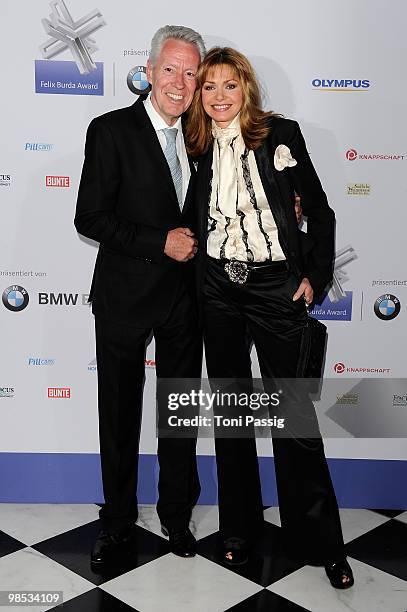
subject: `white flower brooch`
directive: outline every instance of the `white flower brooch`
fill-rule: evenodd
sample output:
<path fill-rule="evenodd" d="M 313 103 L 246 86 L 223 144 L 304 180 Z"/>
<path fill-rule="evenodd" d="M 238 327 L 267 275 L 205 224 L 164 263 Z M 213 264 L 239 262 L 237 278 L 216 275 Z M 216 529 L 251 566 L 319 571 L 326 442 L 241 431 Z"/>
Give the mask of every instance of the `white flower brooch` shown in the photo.
<path fill-rule="evenodd" d="M 291 150 L 285 145 L 281 144 L 276 147 L 274 158 L 274 165 L 277 170 L 280 171 L 284 170 L 287 166 L 290 167 L 296 166 L 297 162 L 291 155 Z"/>

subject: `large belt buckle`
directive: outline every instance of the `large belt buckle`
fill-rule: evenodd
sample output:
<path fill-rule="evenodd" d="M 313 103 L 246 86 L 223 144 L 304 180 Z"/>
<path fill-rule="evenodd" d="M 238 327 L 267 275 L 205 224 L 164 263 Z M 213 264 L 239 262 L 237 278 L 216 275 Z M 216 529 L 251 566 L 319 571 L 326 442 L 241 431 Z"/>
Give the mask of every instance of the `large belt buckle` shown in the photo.
<path fill-rule="evenodd" d="M 248 276 L 249 272 L 249 268 L 245 262 L 236 261 L 232 260 L 225 264 L 224 268 L 228 276 L 231 281 L 237 283 L 242 284 L 246 283 Z"/>

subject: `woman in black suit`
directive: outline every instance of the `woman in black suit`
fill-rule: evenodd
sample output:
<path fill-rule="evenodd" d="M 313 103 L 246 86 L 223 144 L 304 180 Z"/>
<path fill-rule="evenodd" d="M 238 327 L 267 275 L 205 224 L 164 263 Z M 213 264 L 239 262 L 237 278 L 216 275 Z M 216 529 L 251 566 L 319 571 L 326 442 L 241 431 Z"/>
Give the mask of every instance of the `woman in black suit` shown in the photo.
<path fill-rule="evenodd" d="M 331 280 L 334 254 L 334 217 L 309 156 L 298 123 L 261 110 L 259 89 L 253 69 L 246 57 L 233 49 L 216 47 L 210 51 L 199 68 L 195 95 L 189 114 L 187 133 L 190 154 L 199 157 L 197 184 L 197 235 L 200 247 L 197 259 L 198 281 L 203 313 L 206 361 L 209 378 L 235 380 L 237 388 L 250 388 L 251 370 L 249 336 L 255 345 L 265 389 L 270 388 L 270 380 L 297 378 L 301 338 L 307 319 L 307 307 Z M 297 406 L 314 433 L 310 436 L 301 435 L 279 436 L 273 442 L 281 520 L 288 542 L 298 556 L 310 562 L 324 565 L 332 586 L 348 589 L 353 583 L 352 571 L 346 559 L 337 504 L 312 403 L 308 400 Z M 236 565 L 247 562 L 250 546 L 263 523 L 262 502 L 255 437 L 226 437 L 224 431 L 215 437 L 219 493 L 220 530 L 223 540 L 223 562 Z M 296 192 L 300 197 L 304 214 L 307 218 L 307 235 L 299 230 L 294 205 Z"/>

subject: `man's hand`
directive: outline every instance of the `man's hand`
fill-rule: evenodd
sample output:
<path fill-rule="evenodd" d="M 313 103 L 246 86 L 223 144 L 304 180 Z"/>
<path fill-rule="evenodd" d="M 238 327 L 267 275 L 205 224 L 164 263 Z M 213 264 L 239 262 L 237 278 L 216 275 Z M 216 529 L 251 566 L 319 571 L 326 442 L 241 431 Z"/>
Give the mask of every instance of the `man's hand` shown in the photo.
<path fill-rule="evenodd" d="M 303 215 L 302 214 L 301 200 L 300 196 L 296 195 L 295 196 L 295 211 L 296 215 L 297 223 L 299 226 L 301 224 Z"/>
<path fill-rule="evenodd" d="M 314 294 L 313 290 L 308 278 L 303 278 L 303 279 L 297 290 L 293 296 L 293 301 L 297 300 L 303 296 L 305 300 L 306 305 L 308 306 L 312 303 Z"/>
<path fill-rule="evenodd" d="M 188 228 L 177 228 L 168 232 L 164 252 L 169 257 L 180 262 L 185 262 L 193 258 L 197 251 L 197 242 L 192 231 Z"/>

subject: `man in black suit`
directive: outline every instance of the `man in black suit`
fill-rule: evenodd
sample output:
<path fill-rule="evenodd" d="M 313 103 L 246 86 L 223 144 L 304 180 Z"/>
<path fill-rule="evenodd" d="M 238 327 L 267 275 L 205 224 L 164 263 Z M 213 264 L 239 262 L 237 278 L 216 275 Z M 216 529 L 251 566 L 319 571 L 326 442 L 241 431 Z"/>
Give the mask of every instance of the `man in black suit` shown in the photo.
<path fill-rule="evenodd" d="M 156 346 L 156 372 L 158 378 L 199 378 L 201 369 L 201 344 L 192 289 L 188 281 L 190 262 L 198 248 L 188 220 L 195 170 L 186 153 L 180 117 L 190 105 L 195 89 L 195 74 L 206 49 L 199 34 L 183 26 L 164 26 L 153 37 L 147 73 L 152 90 L 147 99 L 140 98 L 131 106 L 95 118 L 89 125 L 85 148 L 85 158 L 78 195 L 75 225 L 79 233 L 100 243 L 91 289 L 92 310 L 95 316 L 98 374 L 99 436 L 105 503 L 100 512 L 102 528 L 93 549 L 91 559 L 95 567 L 102 565 L 129 539 L 138 516 L 136 491 L 146 343 L 153 333 Z M 159 439 L 157 452 L 160 467 L 158 511 L 164 533 L 169 536 L 171 550 L 180 556 L 189 557 L 195 555 L 195 540 L 188 527 L 192 508 L 197 501 L 200 491 L 196 462 L 196 439 Z"/>

